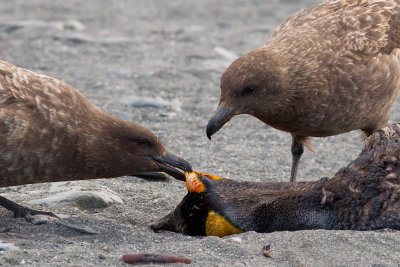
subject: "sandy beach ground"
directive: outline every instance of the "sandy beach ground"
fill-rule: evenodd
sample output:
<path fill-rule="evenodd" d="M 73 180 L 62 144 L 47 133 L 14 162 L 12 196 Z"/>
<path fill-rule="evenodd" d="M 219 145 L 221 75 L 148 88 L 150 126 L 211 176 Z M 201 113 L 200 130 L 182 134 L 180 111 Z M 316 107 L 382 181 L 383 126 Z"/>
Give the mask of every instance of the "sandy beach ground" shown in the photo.
<path fill-rule="evenodd" d="M 209 141 L 205 134 L 206 123 L 216 107 L 219 99 L 219 80 L 222 73 L 235 57 L 264 44 L 277 26 L 293 13 L 319 1 L 313 0 L 228 1 L 210 0 L 197 1 L 111 0 L 64 1 L 56 0 L 14 1 L 0 0 L 0 57 L 16 65 L 53 76 L 74 86 L 93 102 L 111 114 L 145 125 L 158 135 L 170 151 L 188 160 L 196 170 L 240 180 L 261 181 L 289 181 L 291 159 L 289 134 L 275 130 L 248 116 L 236 117 Z M 85 235 L 62 227 L 56 224 L 32 225 L 21 219 L 15 219 L 10 212 L 0 208 L 0 231 L 19 237 L 19 250 L 0 252 L 0 265 L 24 264 L 35 266 L 127 266 L 120 260 L 123 253 L 164 253 L 184 256 L 192 259 L 195 266 L 398 266 L 400 262 L 400 232 L 388 230 L 363 232 L 317 230 L 263 234 L 252 232 L 240 234 L 241 243 L 234 242 L 228 237 L 192 237 L 174 233 L 154 234 L 148 225 L 173 210 L 186 193 L 184 184 L 178 181 L 150 182 L 132 176 L 57 184 L 37 184 L 0 189 L 1 194 L 21 203 L 48 197 L 57 193 L 58 188 L 110 189 L 123 201 L 101 209 L 83 209 L 73 205 L 53 207 L 29 204 L 33 207 L 72 215 L 67 221 L 96 230 L 99 235 Z M 334 137 L 313 140 L 317 153 L 306 151 L 299 168 L 298 181 L 311 181 L 333 176 L 335 172 L 357 156 L 363 145 L 358 131 Z M 398 99 L 391 112 L 391 121 L 400 121 L 400 104 Z M 269 243 L 275 256 L 274 260 L 264 257 L 260 249 Z M 149 99 L 156 100 L 158 107 L 149 107 Z"/>

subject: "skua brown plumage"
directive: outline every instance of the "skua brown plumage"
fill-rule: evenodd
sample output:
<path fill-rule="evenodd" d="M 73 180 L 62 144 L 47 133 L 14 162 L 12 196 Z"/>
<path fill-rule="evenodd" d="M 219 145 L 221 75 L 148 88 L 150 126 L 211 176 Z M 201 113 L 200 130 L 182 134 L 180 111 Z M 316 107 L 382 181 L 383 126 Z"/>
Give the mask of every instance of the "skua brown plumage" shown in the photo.
<path fill-rule="evenodd" d="M 274 128 L 291 133 L 292 137 L 292 161 L 291 181 L 295 181 L 297 170 L 304 146 L 313 151 L 309 137 L 326 137 L 360 129 L 368 136 L 386 124 L 388 120 L 388 113 L 399 92 L 400 82 L 400 0 L 327 0 L 313 7 L 302 10 L 285 21 L 276 31 L 266 44 L 240 57 L 226 70 L 221 79 L 221 98 L 216 112 L 207 124 L 207 134 L 209 138 L 234 116 L 240 114 L 250 114 Z"/>
<path fill-rule="evenodd" d="M 148 129 L 135 123 L 118 118 L 108 114 L 93 104 L 79 92 L 67 84 L 56 79 L 17 67 L 0 59 L 0 187 L 34 183 L 114 177 L 154 171 L 163 171 L 181 180 L 185 180 L 183 173 L 175 169 L 191 170 L 190 164 L 168 152 L 160 140 Z M 38 211 L 23 207 L 1 196 L 0 205 L 14 212 L 15 216 L 22 216 L 47 213 Z"/>

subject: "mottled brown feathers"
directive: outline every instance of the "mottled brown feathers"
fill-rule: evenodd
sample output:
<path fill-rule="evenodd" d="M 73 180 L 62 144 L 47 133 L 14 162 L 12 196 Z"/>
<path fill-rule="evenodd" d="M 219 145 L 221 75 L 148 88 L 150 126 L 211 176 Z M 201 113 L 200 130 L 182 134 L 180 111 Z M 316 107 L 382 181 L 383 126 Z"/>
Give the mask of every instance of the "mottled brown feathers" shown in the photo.
<path fill-rule="evenodd" d="M 217 114 L 210 120 L 207 131 L 209 137 L 218 130 L 233 116 L 239 114 L 251 114 L 272 127 L 291 133 L 294 140 L 312 149 L 311 142 L 303 143 L 310 137 L 325 137 L 359 129 L 369 135 L 387 123 L 390 109 L 400 91 L 400 0 L 327 0 L 316 6 L 302 10 L 285 21 L 264 45 L 240 57 L 226 70 L 221 79 L 221 99 L 219 105 L 226 115 L 223 121 L 219 120 L 222 114 Z M 302 148 L 297 150 L 292 148 L 297 157 L 301 156 Z"/>
<path fill-rule="evenodd" d="M 376 130 L 386 123 L 388 112 L 399 91 L 399 53 L 393 50 L 400 46 L 399 39 L 396 34 L 400 24 L 393 24 L 399 21 L 399 4 L 395 1 L 326 1 L 319 5 L 300 11 L 280 26 L 272 37 L 264 46 L 245 55 L 232 64 L 223 76 L 221 85 L 222 91 L 221 95 L 230 105 L 243 104 L 242 110 L 237 113 L 249 113 L 276 128 L 302 136 L 327 136 L 357 129 Z M 254 92 L 255 98 L 239 96 L 232 91 L 239 91 L 247 86 L 254 86 L 258 92 Z M 369 114 L 378 113 L 374 118 L 363 118 L 364 114 Z"/>
<path fill-rule="evenodd" d="M 400 28 L 400 24 L 392 25 L 394 20 L 398 20 L 398 1 L 326 1 L 315 7 L 301 11 L 290 18 L 280 26 L 270 40 L 258 52 L 266 53 L 279 60 L 271 70 L 275 73 L 280 73 L 283 93 L 281 98 L 291 98 L 290 102 L 285 101 L 279 109 L 286 110 L 291 118 L 290 123 L 285 119 L 279 121 L 259 113 L 255 115 L 268 124 L 271 119 L 277 128 L 299 135 L 308 136 L 327 136 L 358 129 L 365 129 L 369 132 L 381 128 L 387 121 L 387 115 L 391 106 L 399 91 L 399 53 L 392 50 L 399 47 L 398 38 L 389 34 L 393 32 L 392 28 Z M 266 109 L 273 109 L 276 107 L 267 105 Z M 266 84 L 268 95 L 271 86 Z M 374 118 L 370 118 L 371 112 L 375 114 Z M 388 52 L 388 46 L 393 48 Z"/>
<path fill-rule="evenodd" d="M 64 82 L 47 76 L 19 68 L 0 59 L 0 186 L 6 186 L 31 183 L 66 180 L 113 177 L 136 174 L 143 172 L 156 171 L 160 169 L 159 165 L 150 157 L 162 157 L 166 155 L 166 151 L 160 140 L 149 130 L 137 124 L 117 118 L 106 113 L 91 103 L 79 92 Z"/>

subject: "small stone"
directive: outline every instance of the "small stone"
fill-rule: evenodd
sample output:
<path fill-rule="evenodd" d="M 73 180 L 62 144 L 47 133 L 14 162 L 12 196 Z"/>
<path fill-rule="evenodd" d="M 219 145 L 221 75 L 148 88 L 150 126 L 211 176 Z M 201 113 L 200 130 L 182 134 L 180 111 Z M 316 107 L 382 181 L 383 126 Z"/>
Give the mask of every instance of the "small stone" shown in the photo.
<path fill-rule="evenodd" d="M 48 207 L 65 206 L 69 205 L 72 206 L 76 206 L 81 209 L 86 210 L 91 209 L 104 208 L 116 203 L 124 204 L 122 200 L 117 194 L 117 193 L 105 187 L 100 187 L 95 190 L 85 189 L 75 189 L 70 191 L 58 193 L 49 197 L 41 199 L 36 199 L 27 202 L 30 204 L 36 204 L 50 206 Z"/>
<path fill-rule="evenodd" d="M 236 236 L 234 237 L 227 238 L 228 241 L 233 242 L 240 244 L 242 244 L 242 239 L 239 237 Z"/>
<path fill-rule="evenodd" d="M 100 259 L 106 259 L 106 256 L 103 254 L 99 254 L 98 257 Z"/>
<path fill-rule="evenodd" d="M 62 21 L 57 24 L 58 27 L 63 30 L 69 30 L 82 31 L 86 28 L 85 27 L 80 21 L 74 20 L 70 20 L 68 21 Z"/>
<path fill-rule="evenodd" d="M 233 52 L 223 47 L 220 47 L 218 46 L 214 48 L 214 52 L 228 60 L 232 61 L 238 58 L 238 55 L 237 55 Z"/>
<path fill-rule="evenodd" d="M 0 251 L 6 251 L 15 250 L 19 250 L 19 249 L 14 243 L 4 242 L 0 241 Z"/>

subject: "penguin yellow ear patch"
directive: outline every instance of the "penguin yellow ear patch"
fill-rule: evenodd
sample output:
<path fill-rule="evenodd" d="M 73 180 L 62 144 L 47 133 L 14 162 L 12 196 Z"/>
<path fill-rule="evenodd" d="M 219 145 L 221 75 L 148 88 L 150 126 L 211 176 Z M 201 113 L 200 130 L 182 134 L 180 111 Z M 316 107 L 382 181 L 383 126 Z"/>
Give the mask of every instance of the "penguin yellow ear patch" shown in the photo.
<path fill-rule="evenodd" d="M 188 191 L 188 192 L 197 193 L 201 193 L 206 191 L 206 188 L 202 181 L 199 178 L 196 172 L 185 172 L 186 183 L 186 187 Z"/>
<path fill-rule="evenodd" d="M 207 236 L 216 236 L 221 237 L 229 235 L 243 233 L 244 231 L 234 226 L 228 221 L 223 217 L 213 210 L 210 210 L 207 217 L 206 222 L 206 231 L 205 231 Z"/>

